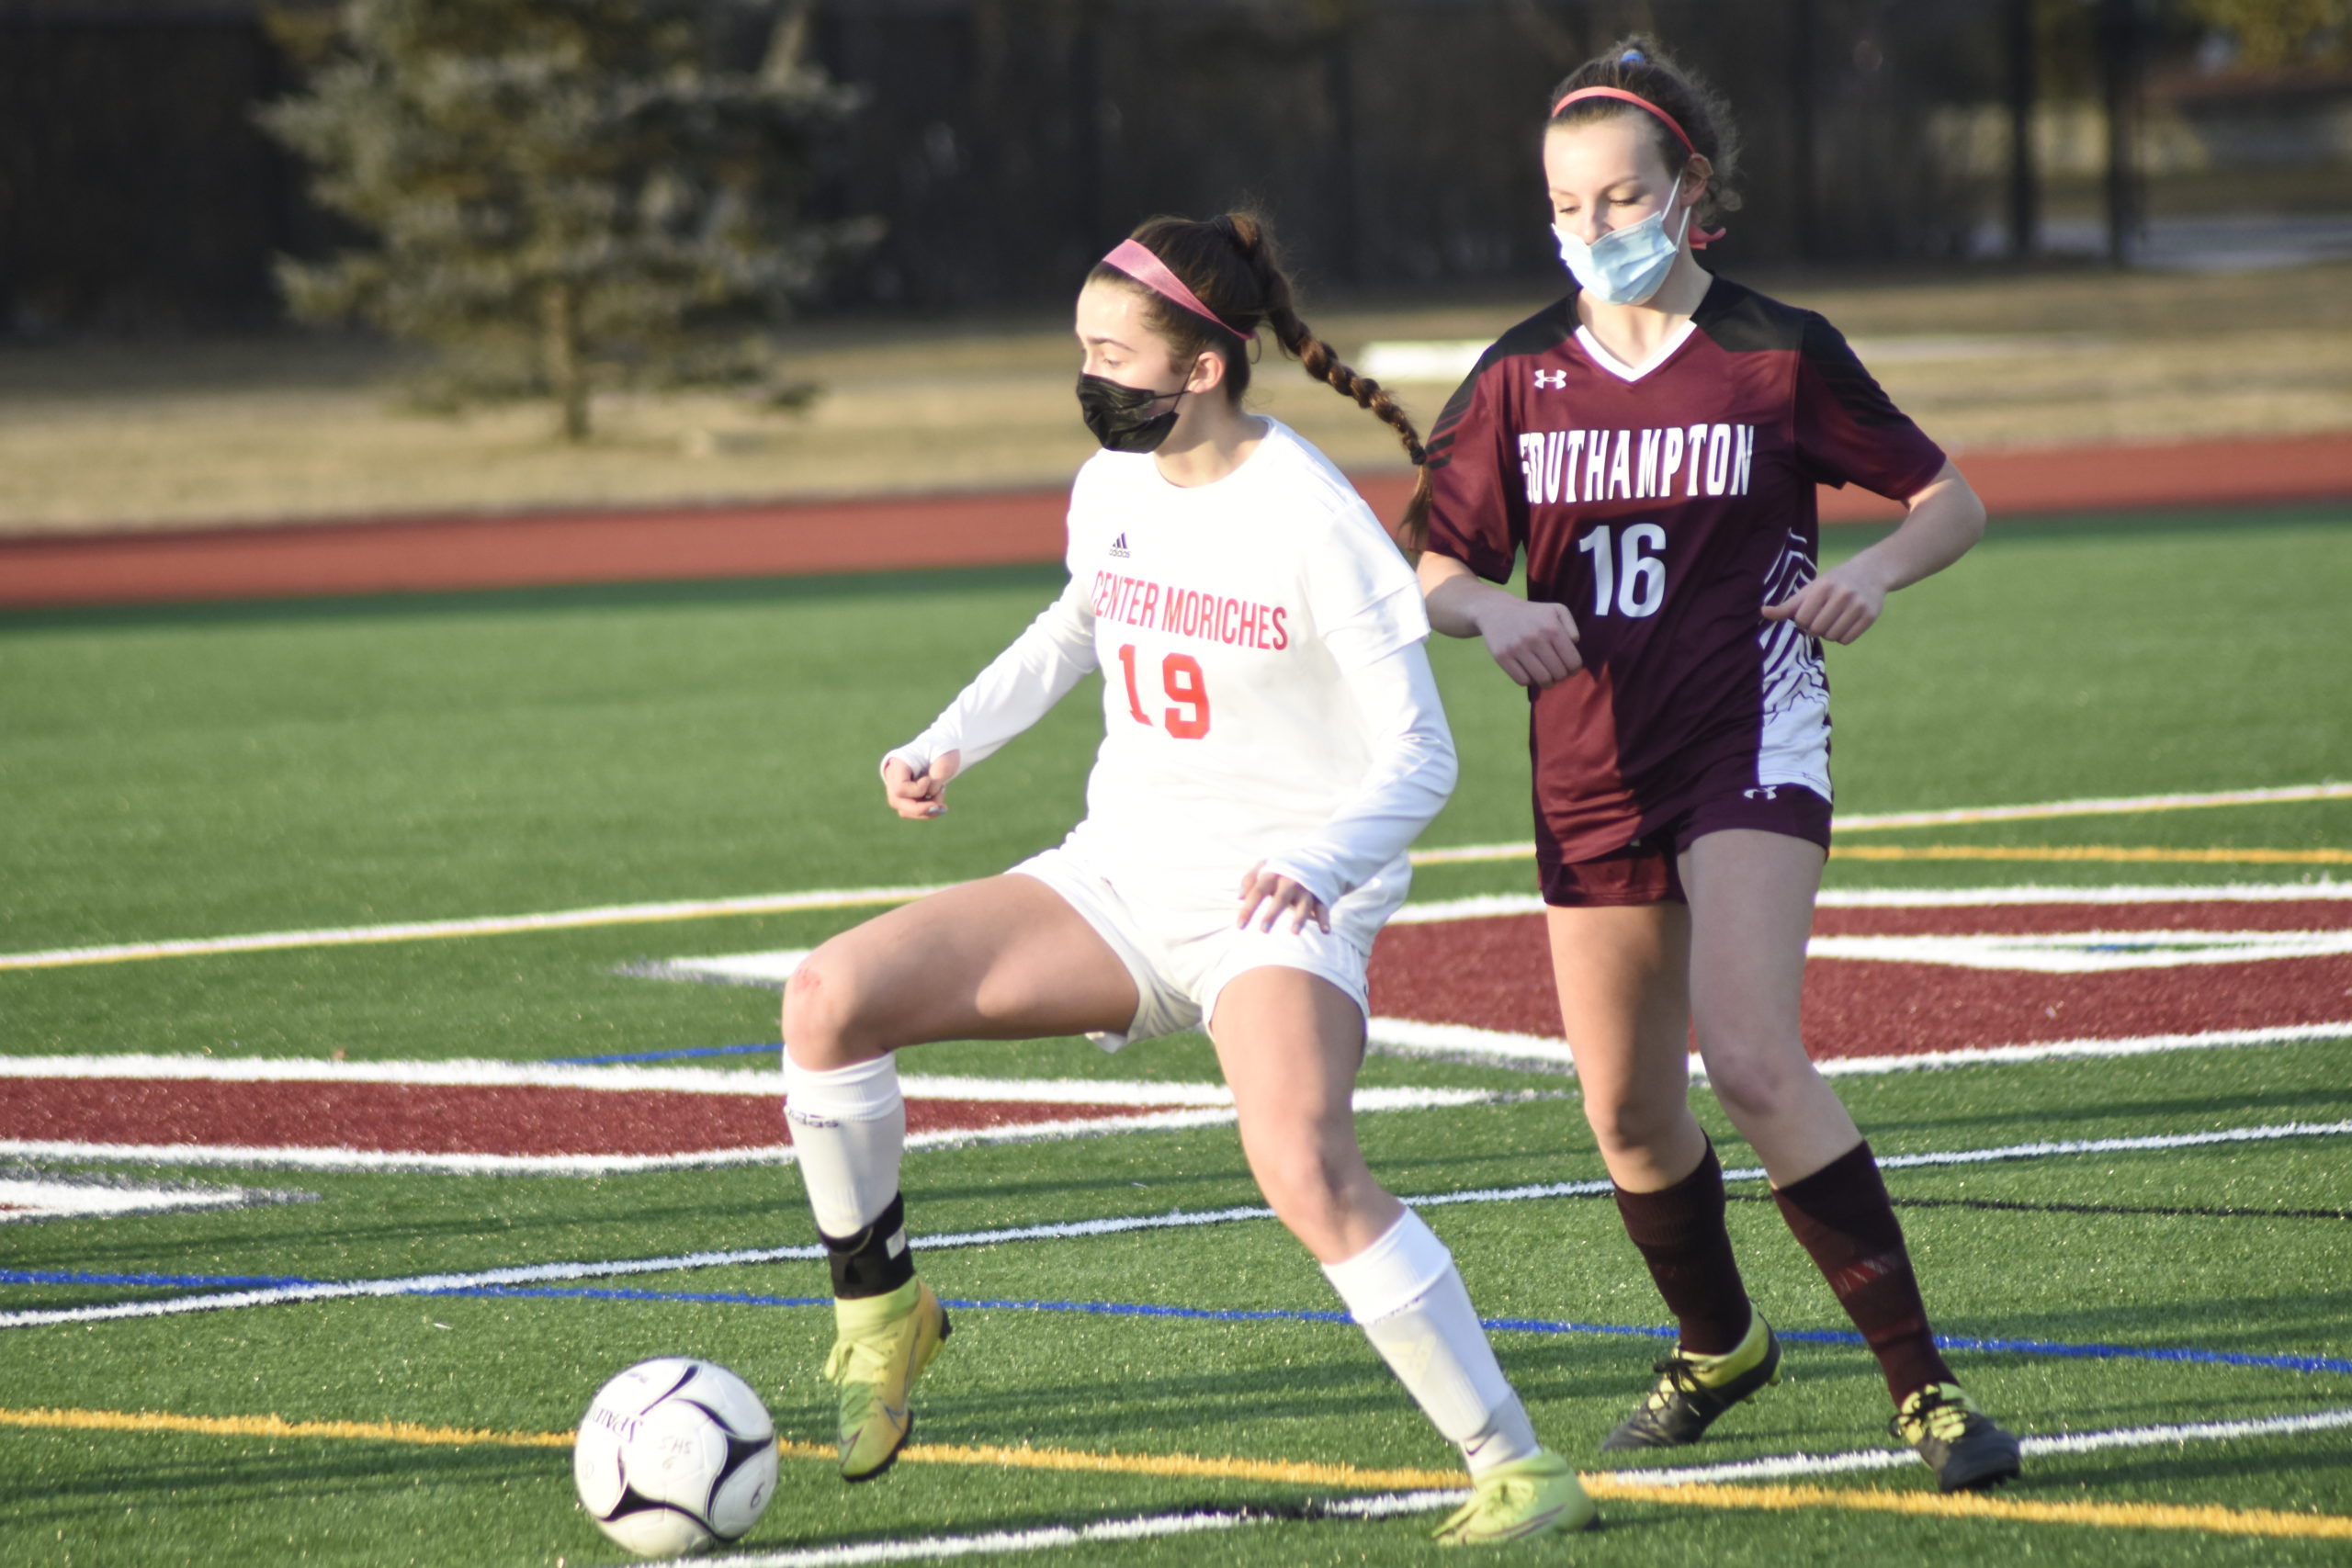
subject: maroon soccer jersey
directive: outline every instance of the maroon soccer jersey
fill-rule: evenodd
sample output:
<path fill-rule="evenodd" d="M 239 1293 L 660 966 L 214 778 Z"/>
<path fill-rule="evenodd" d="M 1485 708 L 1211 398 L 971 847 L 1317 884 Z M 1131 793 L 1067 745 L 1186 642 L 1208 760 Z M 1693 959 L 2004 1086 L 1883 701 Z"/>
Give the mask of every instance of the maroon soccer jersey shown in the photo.
<path fill-rule="evenodd" d="M 1525 552 L 1530 600 L 1563 603 L 1577 621 L 1584 671 L 1531 697 L 1539 859 L 1555 866 L 1613 853 L 1707 798 L 1799 785 L 1828 797 L 1826 690 L 1818 640 L 1758 615 L 1815 576 L 1817 546 L 1816 484 L 1854 482 L 1897 500 L 1917 493 L 1943 468 L 1945 454 L 1897 410 L 1825 319 L 1715 278 L 1679 344 L 1644 371 L 1620 365 L 1577 327 L 1573 294 L 1503 334 L 1445 406 L 1429 444 L 1433 494 L 1428 547 L 1501 583 Z"/>

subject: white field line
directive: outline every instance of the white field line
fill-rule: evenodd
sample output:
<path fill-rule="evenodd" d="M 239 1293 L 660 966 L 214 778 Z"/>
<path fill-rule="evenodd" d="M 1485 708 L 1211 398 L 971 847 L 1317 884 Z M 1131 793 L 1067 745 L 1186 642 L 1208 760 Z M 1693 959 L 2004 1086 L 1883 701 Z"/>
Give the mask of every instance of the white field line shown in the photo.
<path fill-rule="evenodd" d="M 1299 1513 L 1243 1510 L 1140 1516 L 1079 1526 L 1053 1526 L 960 1536 L 933 1536 L 733 1554 L 701 1560 L 717 1568 L 862 1568 L 865 1565 L 999 1555 L 1113 1542 L 1128 1542 L 1298 1520 Z M 1458 1505 L 1467 1494 L 1454 1490 L 1346 1497 L 1315 1505 L 1308 1516 L 1370 1519 L 1435 1511 Z"/>
<path fill-rule="evenodd" d="M 2078 1433 L 2021 1436 L 2021 1451 L 2028 1458 L 2093 1451 L 2352 1429 L 2352 1408 L 2306 1414 L 2228 1421 L 2153 1426 Z M 1613 1472 L 1619 1480 L 1664 1486 L 1723 1483 L 1905 1468 L 1921 1462 L 1908 1448 L 1867 1450 L 1828 1454 L 1797 1453 L 1703 1466 L 1623 1470 Z"/>
<path fill-rule="evenodd" d="M 1868 962 L 1936 964 L 1993 972 L 2084 974 L 2333 956 L 2352 953 L 2352 930 L 2306 931 L 2182 930 L 2146 931 L 2094 930 L 2064 932 L 1976 933 L 1962 935 L 1813 935 L 1806 948 L 1808 957 Z"/>
<path fill-rule="evenodd" d="M 2331 1022 L 2106 1039 L 2092 1038 L 1903 1055 L 1817 1059 L 1815 1067 L 1824 1077 L 1867 1076 L 1984 1066 L 2022 1065 L 2050 1061 L 2116 1058 L 2183 1051 L 2301 1043 L 2352 1037 L 2352 1019 Z M 1573 1055 L 1565 1039 L 1377 1016 L 1366 1025 L 1369 1043 L 1383 1050 L 1446 1058 L 1475 1058 L 1501 1065 L 1540 1064 L 1554 1071 L 1573 1071 Z M 1693 1053 L 1688 1069 L 1695 1081 L 1706 1079 L 1704 1061 Z"/>
<path fill-rule="evenodd" d="M 157 1316 L 306 1301 L 432 1293 L 485 1286 L 521 1285 L 749 1265 L 821 1257 L 819 1246 L 689 1254 L 650 1258 L 530 1265 L 462 1274 L 448 1273 L 369 1280 L 324 1282 L 91 1306 L 0 1313 L 0 1329 Z M 2146 1152 L 2300 1138 L 2352 1135 L 2352 1120 L 2329 1123 L 2284 1123 L 2198 1133 L 2081 1140 L 2055 1140 L 1995 1147 L 1879 1156 L 1881 1168 L 1923 1168 L 2106 1153 Z M 1272 1210 L 1252 1204 L 1212 1211 L 1119 1217 L 924 1236 L 916 1243 L 920 1249 L 946 1249 L 1178 1229 L 1272 1219 Z M 1530 1201 L 1606 1192 L 1611 1186 L 1605 1179 L 1406 1197 L 1403 1201 L 1418 1209 L 1464 1204 Z M 1725 1180 L 1761 1180 L 1766 1174 L 1759 1167 L 1726 1170 Z"/>
<path fill-rule="evenodd" d="M 387 1151 L 289 1145 L 104 1144 L 74 1141 L 0 1140 L 0 1156 L 40 1160 L 471 1176 L 587 1177 L 759 1164 L 792 1165 L 797 1157 L 789 1145 L 736 1146 L 661 1155 L 513 1155 Z M 1196 1101 L 1194 1108 L 909 1134 L 904 1143 L 910 1150 L 935 1150 L 976 1145 L 1063 1140 L 1122 1133 L 1182 1130 L 1230 1124 L 1236 1118 L 1229 1094 L 1219 1086 L 1172 1086 L 1193 1091 L 1139 1101 L 1144 1104 Z M 1358 1088 L 1353 1109 L 1364 1113 L 1453 1107 L 1541 1097 L 1467 1089 Z"/>
<path fill-rule="evenodd" d="M 543 913 L 258 933 L 224 937 L 91 946 L 0 955 L 0 970 L 47 968 L 164 958 L 509 934 L 605 926 L 629 925 L 760 914 L 829 910 L 900 904 L 943 890 L 947 885 L 925 885 L 618 905 Z"/>
<path fill-rule="evenodd" d="M 242 1188 L 175 1188 L 8 1179 L 0 1180 L 0 1224 L 22 1223 L 69 1216 L 112 1216 L 200 1208 L 243 1207 L 255 1200 Z"/>
<path fill-rule="evenodd" d="M 0 971 L 315 947 L 390 942 L 900 904 L 942 889 L 941 884 L 616 905 L 526 915 L 409 922 L 66 948 L 0 955 Z M 2327 783 L 2267 789 L 2101 798 L 2015 806 L 1838 817 L 1832 825 L 1838 831 L 1855 832 L 1917 827 L 2352 798 L 2352 784 Z M 1414 850 L 1411 863 L 1424 865 L 1530 858 L 1533 845 L 1521 843 Z"/>

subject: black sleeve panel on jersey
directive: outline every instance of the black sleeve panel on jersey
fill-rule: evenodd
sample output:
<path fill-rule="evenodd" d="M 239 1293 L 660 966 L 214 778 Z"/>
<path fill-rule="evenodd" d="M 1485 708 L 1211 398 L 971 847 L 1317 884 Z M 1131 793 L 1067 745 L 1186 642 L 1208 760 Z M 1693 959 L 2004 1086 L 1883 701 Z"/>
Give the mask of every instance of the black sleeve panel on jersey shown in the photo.
<path fill-rule="evenodd" d="M 1479 576 L 1499 583 L 1509 581 L 1526 537 L 1527 523 L 1523 484 L 1517 483 L 1516 431 L 1507 428 L 1505 389 L 1521 358 L 1551 350 L 1574 333 L 1572 296 L 1511 328 L 1484 353 L 1471 373 L 1445 403 L 1427 444 L 1427 468 L 1432 488 L 1427 548 L 1463 562 Z"/>
<path fill-rule="evenodd" d="M 1803 312 L 1794 397 L 1794 441 L 1799 460 L 1815 481 L 1841 487 L 1850 481 L 1894 500 L 1905 500 L 1926 487 L 1946 465 L 1945 453 L 1893 403 L 1835 327 L 1815 313 Z"/>
<path fill-rule="evenodd" d="M 1694 324 L 1726 353 L 1797 351 L 1803 343 L 1804 313 L 1725 278 L 1716 277 L 1693 315 Z"/>

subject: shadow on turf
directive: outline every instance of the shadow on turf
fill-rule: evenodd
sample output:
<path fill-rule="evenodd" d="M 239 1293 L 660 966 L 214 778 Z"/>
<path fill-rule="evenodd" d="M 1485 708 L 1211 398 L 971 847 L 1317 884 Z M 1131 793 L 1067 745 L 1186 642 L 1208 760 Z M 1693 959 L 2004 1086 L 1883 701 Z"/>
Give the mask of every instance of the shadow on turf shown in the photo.
<path fill-rule="evenodd" d="M 2228 1294 L 2161 1303 L 2037 1312 L 2004 1310 L 1996 1320 L 1939 1318 L 1935 1326 L 1942 1336 L 2166 1346 L 2194 1345 L 2203 1349 L 2270 1355 L 2341 1355 L 2346 1297 L 2342 1291 L 2322 1291 L 2302 1293 L 2265 1295 L 2257 1299 Z M 2301 1325 L 2318 1331 L 2322 1343 L 2281 1346 L 2280 1336 Z M 2041 1266 L 2063 1269 L 2066 1265 L 2063 1243 L 2051 1247 Z M 2249 1307 L 2257 1307 L 2265 1315 L 2261 1322 L 2248 1322 Z"/>
<path fill-rule="evenodd" d="M 1929 1117 L 1877 1114 L 1869 1118 L 1868 1134 L 1876 1139 L 1894 1132 L 1927 1132 L 1977 1127 L 2031 1126 L 2042 1136 L 2104 1136 L 2109 1121 L 2126 1122 L 2135 1133 L 2147 1131 L 2147 1122 L 2177 1118 L 2209 1118 L 2234 1111 L 2292 1111 L 2300 1121 L 2336 1114 L 2307 1090 L 2282 1090 L 2278 1092 L 2196 1096 L 2102 1104 L 2098 1108 L 2101 1125 L 2073 1129 L 2053 1126 L 2050 1107 L 2028 1108 L 1979 1114 Z"/>
<path fill-rule="evenodd" d="M 61 1521 L 87 1514 L 90 1501 L 127 1508 L 145 1499 L 166 1501 L 175 1508 L 231 1506 L 258 1496 L 325 1495 L 462 1482 L 499 1483 L 544 1480 L 552 1466 L 568 1465 L 568 1457 L 552 1450 L 538 1451 L 480 1448 L 425 1449 L 378 1443 L 345 1443 L 320 1453 L 311 1440 L 258 1438 L 213 1439 L 222 1445 L 221 1457 L 203 1462 L 96 1467 L 68 1476 L 44 1475 L 38 1501 L 19 1497 L 20 1517 Z M 142 1441 L 153 1441 L 152 1435 L 133 1434 Z"/>
<path fill-rule="evenodd" d="M 2165 1455 L 2112 1466 L 2086 1462 L 2091 1456 L 2056 1456 L 2032 1461 L 2035 1480 L 2050 1485 L 2082 1484 L 2109 1486 L 2139 1483 L 2164 1484 L 2201 1480 L 2239 1481 L 2253 1475 L 2289 1476 L 2306 1473 L 2341 1476 L 2347 1461 L 2342 1450 L 2313 1444 L 2295 1452 L 2277 1451 L 2257 1455 L 2229 1450 L 2192 1458 L 2177 1450 Z"/>

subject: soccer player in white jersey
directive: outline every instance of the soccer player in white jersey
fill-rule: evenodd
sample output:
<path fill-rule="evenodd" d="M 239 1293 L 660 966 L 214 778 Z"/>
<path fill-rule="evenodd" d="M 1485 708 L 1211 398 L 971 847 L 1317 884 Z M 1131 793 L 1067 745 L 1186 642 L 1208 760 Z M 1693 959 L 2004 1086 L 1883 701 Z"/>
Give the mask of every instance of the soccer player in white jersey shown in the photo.
<path fill-rule="evenodd" d="M 899 1180 L 905 1122 L 893 1053 L 929 1041 L 1088 1033 L 1105 1045 L 1204 1027 L 1236 1101 L 1242 1148 L 1260 1188 L 1433 1424 L 1464 1451 L 1473 1496 L 1438 1532 L 1449 1543 L 1502 1541 L 1589 1524 L 1595 1512 L 1568 1463 L 1541 1445 L 1490 1348 L 1446 1247 L 1369 1173 L 1353 1133 L 1351 1095 L 1364 1041 L 1367 958 L 1374 936 L 1408 891 L 1408 848 L 1451 794 L 1456 760 L 1424 650 L 1429 626 L 1412 570 L 1343 476 L 1292 430 L 1241 407 L 1261 325 L 1304 367 L 1396 427 L 1416 463 L 1423 455 L 1412 425 L 1376 385 L 1355 376 L 1304 325 L 1261 222 L 1232 213 L 1208 222 L 1153 219 L 1092 269 L 1076 305 L 1081 413 L 1104 447 L 1077 476 L 1069 513 L 1068 587 L 925 730 L 882 763 L 888 803 L 910 820 L 940 816 L 951 780 L 1031 726 L 1089 671 L 1102 671 L 1104 730 L 1082 820 L 1061 845 L 997 876 L 939 893 L 854 928 L 820 947 L 788 983 L 785 1006 L 786 1109 L 798 1161 L 831 1267 L 839 1332 L 826 1371 L 841 1387 L 839 1445 L 844 1479 L 867 1480 L 888 1467 L 911 1429 L 907 1391 L 948 1336 L 947 1314 L 912 1269 Z"/>

